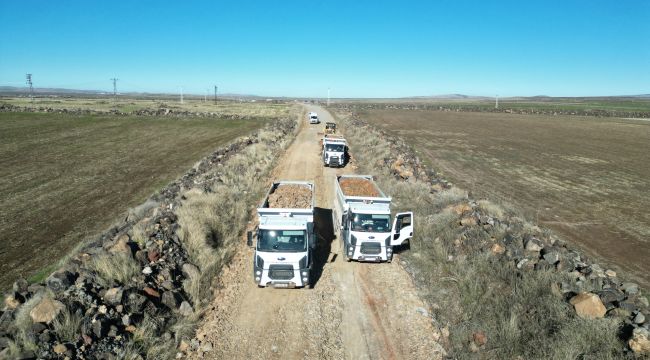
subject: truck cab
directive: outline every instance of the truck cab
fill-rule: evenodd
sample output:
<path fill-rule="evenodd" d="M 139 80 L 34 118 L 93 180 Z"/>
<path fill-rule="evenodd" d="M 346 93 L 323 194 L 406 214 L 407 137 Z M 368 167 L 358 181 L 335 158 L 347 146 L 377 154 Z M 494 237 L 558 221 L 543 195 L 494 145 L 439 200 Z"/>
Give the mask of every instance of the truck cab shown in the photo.
<path fill-rule="evenodd" d="M 323 162 L 325 166 L 334 167 L 341 167 L 345 166 L 347 159 L 347 151 L 348 149 L 346 140 L 341 138 L 337 138 L 325 137 L 323 140 L 322 154 Z"/>
<path fill-rule="evenodd" d="M 344 175 L 337 176 L 335 189 L 337 199 L 333 213 L 335 226 L 340 230 L 340 235 L 342 250 L 347 260 L 379 262 L 384 261 L 391 262 L 393 257 L 393 247 L 401 245 L 413 236 L 413 212 L 398 213 L 391 217 L 390 203 L 392 199 L 384 194 L 373 181 L 371 176 L 363 175 Z M 366 182 L 365 186 L 374 188 L 371 194 L 354 193 L 345 189 L 340 184 L 341 179 L 351 179 Z"/>
<path fill-rule="evenodd" d="M 253 279 L 259 287 L 291 288 L 307 287 L 310 283 L 313 260 L 313 250 L 315 245 L 313 215 L 313 184 L 305 182 L 294 182 L 284 181 L 273 184 L 269 193 L 258 210 L 259 223 L 256 230 L 248 233 L 248 245 L 252 247 L 255 240 L 253 263 Z M 308 207 L 294 208 L 275 208 L 270 205 L 269 196 L 276 191 L 279 187 L 288 185 L 308 188 L 311 193 L 311 203 Z"/>
<path fill-rule="evenodd" d="M 310 124 L 319 124 L 320 122 L 319 117 L 318 119 L 318 114 L 315 112 L 309 112 L 308 115 L 308 119 Z"/>

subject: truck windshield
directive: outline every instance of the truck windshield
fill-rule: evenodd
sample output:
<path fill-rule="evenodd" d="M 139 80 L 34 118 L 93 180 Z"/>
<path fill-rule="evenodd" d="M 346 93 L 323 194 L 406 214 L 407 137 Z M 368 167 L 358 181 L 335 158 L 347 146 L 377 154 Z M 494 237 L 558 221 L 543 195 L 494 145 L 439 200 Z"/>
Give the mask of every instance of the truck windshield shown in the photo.
<path fill-rule="evenodd" d="M 327 144 L 326 147 L 326 151 L 331 152 L 343 152 L 344 150 L 344 145 L 340 144 Z"/>
<path fill-rule="evenodd" d="M 257 245 L 257 249 L 261 251 L 280 252 L 301 252 L 307 250 L 307 243 L 305 233 L 305 231 L 299 230 L 260 230 Z"/>
<path fill-rule="evenodd" d="M 390 215 L 386 214 L 358 214 L 354 213 L 356 214 L 352 214 L 352 223 L 351 225 L 352 231 L 365 232 L 390 232 Z"/>

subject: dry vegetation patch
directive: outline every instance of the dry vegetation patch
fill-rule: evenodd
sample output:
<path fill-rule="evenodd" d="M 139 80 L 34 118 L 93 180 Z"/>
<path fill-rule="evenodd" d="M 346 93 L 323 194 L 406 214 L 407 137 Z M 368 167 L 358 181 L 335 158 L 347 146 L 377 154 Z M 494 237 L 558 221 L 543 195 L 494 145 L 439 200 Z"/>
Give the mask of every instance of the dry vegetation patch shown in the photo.
<path fill-rule="evenodd" d="M 0 179 L 0 242 L 5 245 L 0 254 L 0 288 L 6 288 L 19 276 L 27 277 L 65 255 L 78 243 L 107 227 L 128 208 L 142 202 L 147 196 L 178 176 L 209 151 L 231 141 L 264 125 L 268 120 L 221 120 L 217 118 L 204 118 L 148 117 L 97 115 L 88 116 L 38 113 L 0 113 L 0 165 L 4 172 Z"/>
<path fill-rule="evenodd" d="M 486 201 L 475 201 L 466 193 L 419 165 L 419 160 L 405 144 L 394 138 L 389 138 L 353 119 L 349 114 L 339 113 L 339 120 L 351 145 L 356 163 L 362 172 L 374 172 L 381 188 L 395 200 L 395 211 L 414 210 L 417 227 L 408 251 L 399 251 L 398 260 L 412 275 L 421 293 L 433 310 L 433 321 L 441 328 L 442 340 L 453 358 L 492 358 L 605 359 L 632 358 L 634 354 L 626 346 L 630 336 L 634 313 L 648 313 L 647 302 L 634 286 L 629 293 L 622 290 L 626 285 L 612 272 L 606 272 L 548 232 L 525 221 L 513 208 L 504 208 Z M 580 292 L 598 293 L 597 298 L 608 304 L 607 317 L 598 319 L 583 319 L 568 301 Z M 392 166 L 401 157 L 408 164 L 413 175 L 405 179 Z M 611 291 L 634 312 L 620 311 L 608 296 Z M 642 332 L 645 325 L 633 325 Z"/>
<path fill-rule="evenodd" d="M 398 110 L 370 110 L 360 112 L 361 118 L 391 133 L 407 140 L 426 163 L 441 171 L 448 180 L 472 191 L 477 198 L 488 198 L 499 203 L 510 203 L 537 225 L 547 227 L 580 246 L 591 254 L 606 260 L 635 276 L 637 281 L 645 285 L 650 285 L 647 261 L 650 257 L 650 211 L 650 163 L 647 159 L 650 152 L 650 122 L 612 118 L 601 118 L 582 116 L 549 116 L 461 112 Z"/>

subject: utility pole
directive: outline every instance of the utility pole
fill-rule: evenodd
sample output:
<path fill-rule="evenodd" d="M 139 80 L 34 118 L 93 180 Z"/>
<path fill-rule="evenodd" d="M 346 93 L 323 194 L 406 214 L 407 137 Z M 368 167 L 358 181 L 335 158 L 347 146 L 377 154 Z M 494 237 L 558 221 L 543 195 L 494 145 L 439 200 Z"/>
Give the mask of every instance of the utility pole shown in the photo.
<path fill-rule="evenodd" d="M 33 91 L 32 74 L 30 73 L 31 74 L 26 74 L 26 82 L 29 87 L 30 96 L 30 100 L 32 101 L 34 100 Z"/>
<path fill-rule="evenodd" d="M 116 84 L 119 79 L 115 78 L 111 78 L 110 80 L 112 80 L 113 84 L 113 92 L 114 100 L 118 99 L 117 98 L 117 89 Z"/>
<path fill-rule="evenodd" d="M 495 109 L 498 109 L 498 95 L 496 95 L 495 100 Z"/>
<path fill-rule="evenodd" d="M 180 87 L 180 103 L 182 104 L 184 103 L 183 98 L 183 89 L 184 88 Z"/>
<path fill-rule="evenodd" d="M 217 100 L 218 86 L 215 85 L 214 88 L 214 99 L 215 105 L 217 104 Z"/>
<path fill-rule="evenodd" d="M 327 103 L 328 108 L 330 105 L 330 88 L 328 88 Z"/>

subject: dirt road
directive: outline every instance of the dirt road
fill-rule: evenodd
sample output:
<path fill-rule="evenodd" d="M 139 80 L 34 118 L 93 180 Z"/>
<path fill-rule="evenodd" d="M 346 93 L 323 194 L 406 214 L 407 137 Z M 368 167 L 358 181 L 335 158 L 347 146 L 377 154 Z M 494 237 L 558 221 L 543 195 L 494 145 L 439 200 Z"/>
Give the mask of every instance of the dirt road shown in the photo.
<path fill-rule="evenodd" d="M 308 125 L 305 120 L 295 141 L 284 155 L 273 176 L 278 180 L 310 180 L 316 184 L 316 208 L 315 220 L 317 231 L 320 236 L 314 263 L 315 274 L 313 289 L 282 289 L 258 288 L 252 278 L 252 250 L 246 247 L 243 241 L 239 252 L 230 267 L 224 271 L 214 302 L 197 332 L 197 338 L 201 343 L 200 350 L 189 355 L 193 358 L 246 359 L 434 359 L 442 357 L 443 351 L 437 340 L 440 334 L 433 324 L 426 306 L 418 297 L 411 279 L 399 264 L 399 258 L 389 264 L 347 263 L 339 252 L 339 241 L 335 239 L 331 218 L 335 173 L 354 173 L 354 163 L 341 170 L 323 167 L 319 153 L 319 134 L 324 125 Z M 317 111 L 322 122 L 333 121 L 329 113 L 318 107 L 310 106 L 308 111 Z"/>

